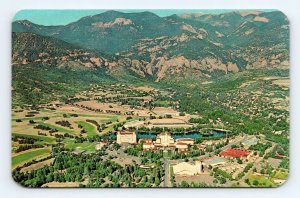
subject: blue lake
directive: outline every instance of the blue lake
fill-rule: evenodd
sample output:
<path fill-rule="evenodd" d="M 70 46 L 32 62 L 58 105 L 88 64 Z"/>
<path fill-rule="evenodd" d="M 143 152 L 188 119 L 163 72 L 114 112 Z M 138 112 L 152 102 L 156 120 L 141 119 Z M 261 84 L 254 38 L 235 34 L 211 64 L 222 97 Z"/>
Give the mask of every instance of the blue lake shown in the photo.
<path fill-rule="evenodd" d="M 156 135 L 158 134 L 154 133 L 141 132 L 137 132 L 137 137 L 138 139 L 147 138 L 152 138 L 150 139 L 155 138 L 156 138 Z"/>

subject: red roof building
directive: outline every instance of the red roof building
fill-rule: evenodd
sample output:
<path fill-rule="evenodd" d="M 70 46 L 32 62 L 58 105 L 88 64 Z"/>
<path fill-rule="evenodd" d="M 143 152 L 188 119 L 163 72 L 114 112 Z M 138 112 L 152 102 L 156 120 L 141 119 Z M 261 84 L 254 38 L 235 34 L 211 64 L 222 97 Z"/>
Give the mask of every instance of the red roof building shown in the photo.
<path fill-rule="evenodd" d="M 247 157 L 251 152 L 250 152 L 246 150 L 239 149 L 229 148 L 230 149 L 226 149 L 226 150 L 221 152 L 220 155 L 224 157 L 237 158 L 243 157 Z"/>
<path fill-rule="evenodd" d="M 285 155 L 276 153 L 276 155 L 275 156 L 283 158 L 286 157 Z"/>

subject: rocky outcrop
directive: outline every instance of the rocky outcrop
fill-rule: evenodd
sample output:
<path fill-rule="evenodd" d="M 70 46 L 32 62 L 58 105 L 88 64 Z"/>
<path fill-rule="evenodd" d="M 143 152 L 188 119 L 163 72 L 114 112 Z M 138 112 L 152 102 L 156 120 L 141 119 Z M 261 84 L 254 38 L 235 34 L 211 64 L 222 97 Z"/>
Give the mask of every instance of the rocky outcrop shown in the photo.
<path fill-rule="evenodd" d="M 159 58 L 152 57 L 152 60 L 149 62 L 137 60 L 132 60 L 130 69 L 136 73 L 141 76 L 150 75 L 155 77 L 156 82 L 160 81 L 165 78 L 170 76 L 183 74 L 187 71 L 199 71 L 196 73 L 208 72 L 212 73 L 217 70 L 221 71 L 226 74 L 227 73 L 235 73 L 240 71 L 236 63 L 229 62 L 227 63 L 222 63 L 220 59 L 209 57 L 202 59 L 194 60 L 190 60 L 183 56 L 175 56 L 170 58 L 166 56 L 158 57 Z"/>
<path fill-rule="evenodd" d="M 101 28 L 110 28 L 114 26 L 126 26 L 131 25 L 133 24 L 132 20 L 124 18 L 117 18 L 112 22 L 98 22 L 92 23 L 93 28 L 94 27 Z"/>
<path fill-rule="evenodd" d="M 253 20 L 253 21 L 260 22 L 265 22 L 265 23 L 269 22 L 269 19 L 265 18 L 267 17 L 256 16 Z"/>

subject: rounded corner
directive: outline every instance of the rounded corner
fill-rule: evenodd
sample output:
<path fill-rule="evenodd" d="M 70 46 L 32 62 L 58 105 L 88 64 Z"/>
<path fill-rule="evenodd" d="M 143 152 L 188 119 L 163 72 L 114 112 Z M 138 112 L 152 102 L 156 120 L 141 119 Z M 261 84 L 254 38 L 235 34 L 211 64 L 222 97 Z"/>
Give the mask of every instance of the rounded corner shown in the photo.
<path fill-rule="evenodd" d="M 274 187 L 276 189 L 281 188 L 287 185 L 287 183 L 290 177 L 290 171 L 288 171 L 287 178 L 286 177 L 285 181 L 278 185 Z"/>
<path fill-rule="evenodd" d="M 17 16 L 22 12 L 26 10 L 27 9 L 19 9 L 21 10 L 17 10 L 15 13 L 12 18 L 12 22 L 14 22 L 15 21 Z"/>
<path fill-rule="evenodd" d="M 276 9 L 276 11 L 281 13 L 287 21 L 288 23 L 289 25 L 290 23 L 290 21 L 288 15 L 286 13 L 279 9 Z"/>
<path fill-rule="evenodd" d="M 23 184 L 17 181 L 15 177 L 14 178 L 13 173 L 12 171 L 10 175 L 11 179 L 15 185 L 21 188 L 28 189 L 32 188 L 28 186 L 26 186 Z"/>

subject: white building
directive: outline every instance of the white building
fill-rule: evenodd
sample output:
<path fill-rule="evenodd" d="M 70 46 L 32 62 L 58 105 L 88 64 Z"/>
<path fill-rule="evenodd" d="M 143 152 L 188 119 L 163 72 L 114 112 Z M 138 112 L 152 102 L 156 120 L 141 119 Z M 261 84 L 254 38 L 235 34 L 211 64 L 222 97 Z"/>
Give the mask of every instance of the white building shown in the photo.
<path fill-rule="evenodd" d="M 143 144 L 143 149 L 144 151 L 148 151 L 154 149 L 155 147 L 153 143 L 154 142 L 146 142 L 144 143 Z"/>
<path fill-rule="evenodd" d="M 176 175 L 185 176 L 189 176 L 198 175 L 202 173 L 202 166 L 201 162 L 198 161 L 194 163 L 196 164 L 192 164 L 185 162 L 183 162 L 173 166 L 173 173 Z"/>
<path fill-rule="evenodd" d="M 167 132 L 163 132 L 163 133 L 158 134 L 155 142 L 155 146 L 161 146 L 165 147 L 176 146 L 174 145 L 175 141 L 174 138 L 172 138 L 171 134 Z"/>
<path fill-rule="evenodd" d="M 118 132 L 117 135 L 117 143 L 120 144 L 136 144 L 137 142 L 137 137 L 135 132 Z"/>
<path fill-rule="evenodd" d="M 175 146 L 178 150 L 180 152 L 187 152 L 188 150 L 188 144 L 187 144 L 183 142 L 176 142 Z"/>

